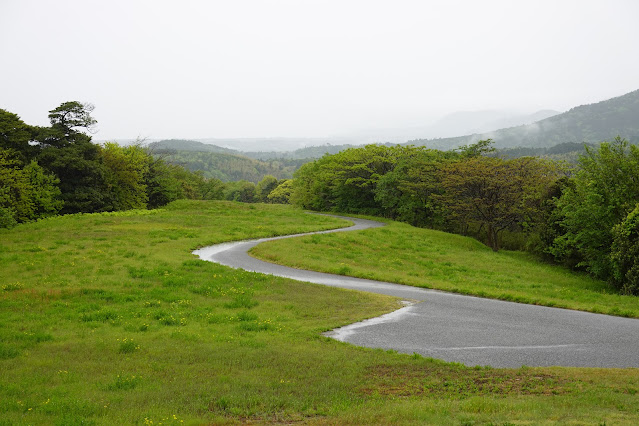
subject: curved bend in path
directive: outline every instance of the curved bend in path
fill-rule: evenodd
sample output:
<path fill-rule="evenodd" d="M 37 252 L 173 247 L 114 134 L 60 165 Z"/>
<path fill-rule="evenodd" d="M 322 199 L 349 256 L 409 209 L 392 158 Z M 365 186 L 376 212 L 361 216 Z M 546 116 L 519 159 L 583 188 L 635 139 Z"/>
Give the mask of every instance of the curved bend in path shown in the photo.
<path fill-rule="evenodd" d="M 249 256 L 248 250 L 261 242 L 307 234 L 287 236 L 221 244 L 203 248 L 194 252 L 202 259 L 245 270 L 280 276 L 313 283 L 395 296 L 420 302 L 381 317 L 344 327 L 327 334 L 339 340 L 366 347 L 392 349 L 405 353 L 418 353 L 425 356 L 472 365 L 489 365 L 495 367 L 547 366 L 612 367 L 639 367 L 639 320 L 479 298 L 396 284 L 296 269 L 262 261 Z M 354 226 L 318 233 L 352 231 L 382 226 L 382 223 L 362 219 L 344 218 L 354 222 Z"/>

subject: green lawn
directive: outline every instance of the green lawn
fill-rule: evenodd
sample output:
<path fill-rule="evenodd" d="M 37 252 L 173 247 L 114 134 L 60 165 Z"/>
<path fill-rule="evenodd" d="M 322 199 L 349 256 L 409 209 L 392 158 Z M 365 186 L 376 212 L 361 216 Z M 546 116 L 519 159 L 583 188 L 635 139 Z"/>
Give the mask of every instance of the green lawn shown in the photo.
<path fill-rule="evenodd" d="M 356 233 L 323 234 L 270 242 L 259 245 L 252 250 L 252 255 L 266 260 L 299 268 L 392 282 L 490 298 L 639 318 L 639 297 L 619 295 L 605 283 L 556 265 L 545 263 L 527 253 L 503 250 L 497 253 L 472 238 L 421 228 L 416 228 L 406 224 L 389 221 L 387 226 Z"/>
<path fill-rule="evenodd" d="M 330 288 L 236 270 L 198 260 L 191 252 L 195 248 L 224 241 L 331 228 L 345 224 L 335 219 L 313 216 L 286 206 L 183 201 L 157 211 L 65 216 L 0 231 L 0 425 L 27 424 L 140 424 L 300 423 L 323 424 L 514 424 L 518 423 L 629 424 L 639 423 L 639 370 L 618 370 L 547 368 L 494 369 L 472 368 L 386 351 L 359 348 L 320 336 L 323 331 L 398 308 L 398 301 L 392 298 Z"/>

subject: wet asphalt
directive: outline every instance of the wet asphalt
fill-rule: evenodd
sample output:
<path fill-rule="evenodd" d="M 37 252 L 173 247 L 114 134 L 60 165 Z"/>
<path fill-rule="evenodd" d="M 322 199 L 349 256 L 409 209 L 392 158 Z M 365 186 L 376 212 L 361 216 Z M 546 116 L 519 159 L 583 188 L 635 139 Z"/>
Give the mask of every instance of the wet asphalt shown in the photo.
<path fill-rule="evenodd" d="M 296 269 L 261 261 L 248 255 L 247 251 L 261 242 L 298 236 L 298 235 L 219 244 L 194 251 L 201 259 L 249 271 L 275 275 L 318 284 L 399 297 L 406 301 L 408 306 L 381 317 L 340 328 L 325 334 L 336 339 L 364 347 L 390 349 L 403 353 L 421 355 L 472 366 L 487 365 L 495 367 L 546 366 L 639 368 L 639 320 L 473 297 L 390 283 Z M 383 223 L 362 219 L 344 218 L 353 222 L 354 226 L 318 233 L 354 231 L 383 226 Z"/>

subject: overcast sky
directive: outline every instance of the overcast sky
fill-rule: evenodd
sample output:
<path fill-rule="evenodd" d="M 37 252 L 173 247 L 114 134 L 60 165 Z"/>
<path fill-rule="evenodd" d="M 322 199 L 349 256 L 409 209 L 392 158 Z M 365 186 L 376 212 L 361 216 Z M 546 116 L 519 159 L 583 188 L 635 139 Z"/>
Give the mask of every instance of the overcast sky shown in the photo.
<path fill-rule="evenodd" d="M 545 108 L 562 110 L 615 97 L 639 88 L 639 0 L 430 1 L 315 0 L 137 1 L 0 0 L 0 108 L 16 113 L 28 124 L 46 125 L 48 111 L 69 99 L 93 103 L 99 131 L 95 139 L 247 137 L 322 137 L 341 134 L 360 129 L 425 125 L 450 112 L 491 109 L 514 109 L 530 112 Z"/>

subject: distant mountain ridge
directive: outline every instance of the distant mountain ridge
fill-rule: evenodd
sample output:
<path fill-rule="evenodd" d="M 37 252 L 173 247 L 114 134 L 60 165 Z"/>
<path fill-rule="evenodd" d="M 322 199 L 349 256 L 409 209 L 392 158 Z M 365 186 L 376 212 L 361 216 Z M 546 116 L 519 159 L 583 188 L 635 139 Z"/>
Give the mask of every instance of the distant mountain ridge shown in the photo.
<path fill-rule="evenodd" d="M 152 151 L 165 150 L 175 150 L 197 152 L 211 152 L 242 155 L 240 152 L 232 149 L 226 148 L 211 144 L 207 144 L 193 140 L 175 139 L 169 139 L 167 140 L 162 140 L 148 144 L 148 148 Z"/>
<path fill-rule="evenodd" d="M 205 178 L 215 178 L 225 182 L 245 180 L 255 183 L 259 182 L 265 175 L 272 175 L 278 179 L 291 178 L 293 172 L 308 160 L 283 159 L 269 160 L 262 160 L 251 158 L 238 151 L 213 145 L 191 140 L 172 139 L 159 141 L 147 144 L 152 155 L 163 158 L 166 162 L 182 166 L 188 170 L 201 173 Z"/>
<path fill-rule="evenodd" d="M 500 148 L 531 147 L 529 148 L 548 147 L 568 142 L 587 143 L 596 143 L 606 140 L 611 140 L 618 136 L 623 137 L 634 143 L 639 142 L 639 89 L 627 94 L 597 103 L 575 107 L 566 112 L 538 121 L 532 124 L 501 129 L 495 131 L 449 138 L 427 139 L 418 139 L 407 142 L 407 144 L 422 145 L 438 149 L 450 149 L 469 144 L 485 139 L 493 139 L 495 147 Z"/>

